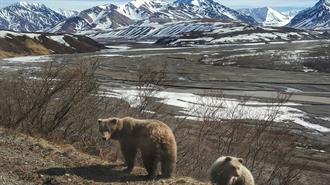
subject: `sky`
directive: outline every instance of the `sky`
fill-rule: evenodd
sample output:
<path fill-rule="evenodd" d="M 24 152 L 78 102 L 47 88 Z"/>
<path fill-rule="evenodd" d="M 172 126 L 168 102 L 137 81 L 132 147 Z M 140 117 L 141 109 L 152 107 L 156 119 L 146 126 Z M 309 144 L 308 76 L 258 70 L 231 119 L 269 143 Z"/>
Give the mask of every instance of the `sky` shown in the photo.
<path fill-rule="evenodd" d="M 245 8 L 258 7 L 262 7 L 266 6 L 274 8 L 283 8 L 287 7 L 294 8 L 298 8 L 300 9 L 313 6 L 318 0 L 215 0 L 222 4 L 231 8 Z M 22 0 L 28 2 L 36 2 L 44 4 L 49 7 L 55 9 L 61 8 L 68 9 L 77 10 L 81 10 L 89 8 L 93 6 L 110 3 L 115 4 L 124 4 L 130 0 Z M 18 0 L 0 0 L 0 8 L 7 6 L 11 4 L 20 1 Z"/>

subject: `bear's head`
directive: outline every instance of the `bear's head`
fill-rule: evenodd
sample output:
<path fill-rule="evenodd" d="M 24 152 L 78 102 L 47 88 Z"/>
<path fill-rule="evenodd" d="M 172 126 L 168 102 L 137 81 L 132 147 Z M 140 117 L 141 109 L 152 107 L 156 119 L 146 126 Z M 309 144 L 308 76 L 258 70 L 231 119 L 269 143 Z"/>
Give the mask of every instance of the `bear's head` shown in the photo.
<path fill-rule="evenodd" d="M 120 119 L 118 118 L 109 118 L 105 119 L 98 119 L 99 130 L 102 135 L 102 139 L 106 141 L 112 138 L 113 134 L 119 130 L 120 128 Z"/>
<path fill-rule="evenodd" d="M 238 177 L 242 176 L 241 172 L 242 162 L 243 164 L 243 159 L 230 156 L 222 156 L 224 157 L 220 157 L 217 161 L 220 168 L 222 170 L 225 172 L 226 172 L 227 177 Z"/>

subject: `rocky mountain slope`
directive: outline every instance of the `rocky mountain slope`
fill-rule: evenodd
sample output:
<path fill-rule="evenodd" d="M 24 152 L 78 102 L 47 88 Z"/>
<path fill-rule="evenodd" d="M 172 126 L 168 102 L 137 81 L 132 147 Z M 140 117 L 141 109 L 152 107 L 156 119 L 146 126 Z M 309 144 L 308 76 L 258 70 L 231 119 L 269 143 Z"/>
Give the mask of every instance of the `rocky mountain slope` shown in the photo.
<path fill-rule="evenodd" d="M 16 3 L 10 6 L 0 9 L 0 29 L 6 30 L 10 30 L 28 32 L 33 32 L 45 29 L 54 26 L 59 22 L 65 19 L 65 16 L 64 16 L 49 8 L 44 5 L 36 3 L 31 3 L 19 2 L 21 3 Z"/>
<path fill-rule="evenodd" d="M 329 30 L 330 28 L 330 0 L 320 0 L 315 6 L 302 11 L 292 19 L 288 26 L 296 28 L 304 29 L 323 30 Z"/>
<path fill-rule="evenodd" d="M 290 21 L 290 17 L 282 14 L 279 12 L 271 8 L 267 7 L 263 7 L 263 8 L 242 9 L 241 9 L 238 11 L 246 15 L 253 17 L 256 21 L 264 26 L 283 26 L 289 23 Z"/>
<path fill-rule="evenodd" d="M 41 34 L 29 33 L 20 33 L 5 31 L 0 31 L 0 57 L 9 57 L 27 55 L 37 55 L 60 54 L 80 53 L 87 52 L 93 52 L 98 51 L 106 47 L 87 37 L 83 36 L 67 35 L 69 34 L 63 35 Z"/>

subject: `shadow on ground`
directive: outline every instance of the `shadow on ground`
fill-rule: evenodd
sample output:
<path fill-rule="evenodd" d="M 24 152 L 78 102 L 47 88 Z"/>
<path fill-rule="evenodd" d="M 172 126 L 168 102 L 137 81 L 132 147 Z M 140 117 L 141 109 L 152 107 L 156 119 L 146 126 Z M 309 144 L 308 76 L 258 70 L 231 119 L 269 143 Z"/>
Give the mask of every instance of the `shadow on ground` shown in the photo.
<path fill-rule="evenodd" d="M 121 165 L 92 165 L 88 166 L 79 167 L 65 168 L 51 168 L 39 171 L 38 173 L 41 174 L 49 176 L 63 176 L 66 174 L 75 175 L 87 180 L 91 180 L 97 182 L 117 182 L 142 181 L 146 180 L 145 176 L 141 175 L 134 175 L 126 173 L 121 170 L 117 168 Z"/>

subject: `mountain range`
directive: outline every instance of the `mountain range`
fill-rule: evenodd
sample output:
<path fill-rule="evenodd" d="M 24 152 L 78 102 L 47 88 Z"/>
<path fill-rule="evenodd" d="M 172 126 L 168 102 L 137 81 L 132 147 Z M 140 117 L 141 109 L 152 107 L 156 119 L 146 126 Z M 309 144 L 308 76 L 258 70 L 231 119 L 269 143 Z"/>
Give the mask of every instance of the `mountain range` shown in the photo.
<path fill-rule="evenodd" d="M 41 31 L 63 33 L 73 33 L 91 29 L 100 30 L 107 30 L 140 23 L 145 22 L 151 22 L 164 23 L 176 21 L 183 21 L 206 18 L 224 21 L 237 21 L 252 24 L 259 24 L 251 17 L 243 14 L 237 11 L 224 6 L 213 0 L 178 0 L 172 3 L 165 0 L 134 0 L 124 5 L 119 6 L 111 4 L 101 5 L 84 10 L 79 13 L 75 12 L 70 12 L 62 10 L 56 11 L 50 9 L 41 4 L 19 3 L 14 4 L 5 8 L 1 9 L 0 18 L 1 29 L 5 29 L 17 31 L 26 31 L 30 32 Z"/>
<path fill-rule="evenodd" d="M 112 32 L 118 34 L 131 35 L 138 34 L 147 35 L 152 32 L 155 35 L 163 35 L 154 31 L 164 31 L 161 33 L 172 34 L 168 30 L 179 33 L 191 31 L 204 31 L 212 21 L 233 23 L 238 22 L 249 25 L 256 26 L 269 26 L 274 27 L 283 26 L 287 26 L 300 29 L 312 29 L 323 30 L 330 29 L 330 0 L 320 0 L 314 7 L 301 11 L 293 18 L 268 7 L 260 8 L 235 10 L 222 5 L 214 0 L 178 0 L 171 2 L 164 0 L 133 0 L 123 5 L 108 4 L 92 7 L 80 12 L 62 9 L 58 10 L 53 10 L 41 4 L 35 3 L 16 3 L 10 6 L 0 9 L 0 29 L 27 32 L 75 33 L 87 33 L 97 35 Z M 183 30 L 181 26 L 189 22 L 189 26 Z M 175 30 L 175 25 L 180 25 L 180 29 Z M 168 24 L 171 28 L 166 31 Z M 208 24 L 202 24 L 207 20 Z M 203 28 L 198 26 L 203 25 Z"/>

